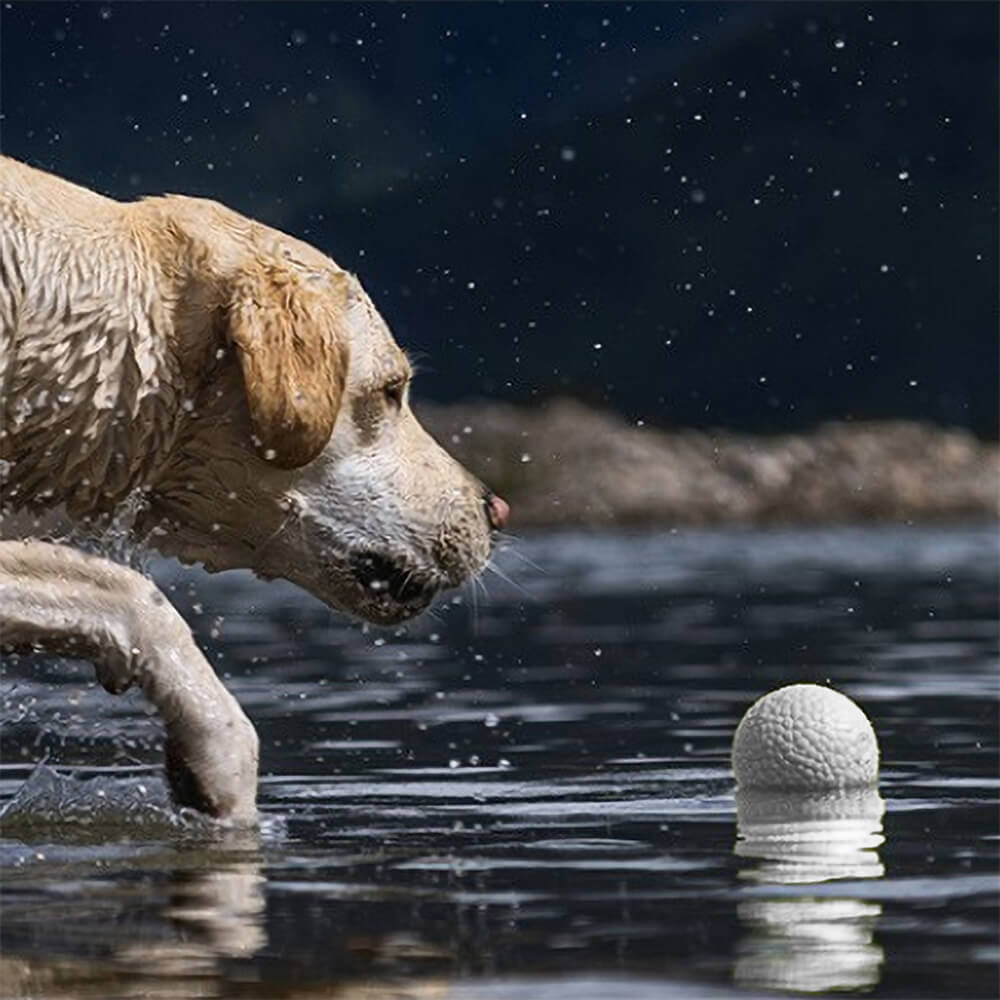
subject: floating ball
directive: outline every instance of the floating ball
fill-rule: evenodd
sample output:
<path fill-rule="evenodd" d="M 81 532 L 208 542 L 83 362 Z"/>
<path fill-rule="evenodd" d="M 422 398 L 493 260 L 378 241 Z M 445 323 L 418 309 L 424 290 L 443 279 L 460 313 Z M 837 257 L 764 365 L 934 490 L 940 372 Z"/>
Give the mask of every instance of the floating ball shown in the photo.
<path fill-rule="evenodd" d="M 732 765 L 737 784 L 742 788 L 799 791 L 815 791 L 872 786 L 878 781 L 879 749 L 873 728 L 863 711 L 848 697 L 832 689 L 812 684 L 797 684 L 780 688 L 761 697 L 747 711 L 738 726 L 733 740 Z"/>

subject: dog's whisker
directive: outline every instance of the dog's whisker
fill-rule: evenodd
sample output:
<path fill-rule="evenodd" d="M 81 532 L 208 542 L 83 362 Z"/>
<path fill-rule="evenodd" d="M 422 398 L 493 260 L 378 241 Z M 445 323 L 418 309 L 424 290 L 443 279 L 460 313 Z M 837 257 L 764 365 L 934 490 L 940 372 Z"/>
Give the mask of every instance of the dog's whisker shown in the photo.
<path fill-rule="evenodd" d="M 547 572 L 544 566 L 540 565 L 515 547 L 512 545 L 498 549 L 505 555 L 509 554 L 515 556 L 524 564 L 536 571 L 543 574 Z"/>
<path fill-rule="evenodd" d="M 469 583 L 469 590 L 472 609 L 472 627 L 474 636 L 479 634 L 479 591 L 477 585 L 477 577 L 472 577 Z"/>
<path fill-rule="evenodd" d="M 544 568 L 524 553 L 520 547 L 525 542 L 523 537 L 504 531 L 495 536 L 494 554 L 511 554 L 530 567 L 540 572 L 545 572 Z"/>
<path fill-rule="evenodd" d="M 517 590 L 522 596 L 531 597 L 530 592 L 520 583 L 491 563 L 488 563 L 484 571 L 492 573 L 507 584 Z"/>
<path fill-rule="evenodd" d="M 512 532 L 507 529 L 504 529 L 497 533 L 497 539 L 499 543 L 512 542 L 524 542 L 524 537 Z"/>

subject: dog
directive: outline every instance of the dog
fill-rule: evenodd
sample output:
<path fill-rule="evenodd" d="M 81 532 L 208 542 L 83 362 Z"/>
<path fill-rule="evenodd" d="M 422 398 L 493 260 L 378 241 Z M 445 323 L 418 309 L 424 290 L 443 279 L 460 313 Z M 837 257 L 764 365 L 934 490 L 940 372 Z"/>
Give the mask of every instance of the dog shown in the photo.
<path fill-rule="evenodd" d="M 484 569 L 510 509 L 442 449 L 420 425 L 409 407 L 411 366 L 357 278 L 312 246 L 210 200 L 171 194 L 122 203 L 12 159 L 0 156 L 0 513 L 62 511 L 71 523 L 97 532 L 127 508 L 133 511 L 131 531 L 143 544 L 213 571 L 246 567 L 262 578 L 286 578 L 346 614 L 386 626 L 416 616 L 444 589 L 457 586 Z M 125 565 L 38 537 L 0 541 L 0 642 L 6 651 L 45 650 L 92 659 L 101 683 L 114 694 L 138 683 L 165 720 L 167 780 L 177 802 L 228 820 L 251 820 L 255 814 L 258 745 L 255 729 L 199 651 L 186 624 L 149 579 Z"/>

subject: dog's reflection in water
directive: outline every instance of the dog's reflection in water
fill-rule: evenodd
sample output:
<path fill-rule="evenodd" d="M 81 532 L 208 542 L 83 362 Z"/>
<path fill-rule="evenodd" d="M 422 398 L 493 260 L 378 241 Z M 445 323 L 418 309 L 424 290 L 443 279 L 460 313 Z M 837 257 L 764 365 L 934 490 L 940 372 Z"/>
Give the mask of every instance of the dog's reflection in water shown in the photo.
<path fill-rule="evenodd" d="M 228 827 L 191 811 L 177 812 L 159 776 L 78 778 L 39 764 L 0 813 L 0 835 L 10 847 L 17 867 L 33 874 L 33 882 L 73 891 L 62 922 L 52 924 L 51 940 L 65 956 L 83 951 L 101 953 L 101 960 L 17 954 L 18 887 L 11 883 L 4 908 L 8 941 L 0 960 L 4 997 L 196 997 L 214 995 L 220 960 L 250 958 L 267 946 L 261 828 Z M 100 914 L 104 902 L 87 907 L 87 880 L 95 874 L 102 882 L 112 878 L 122 887 L 113 913 Z M 135 916 L 137 907 L 148 913 L 147 900 L 155 905 L 155 914 Z M 161 896 L 159 873 L 169 871 Z"/>
<path fill-rule="evenodd" d="M 5 868 L 30 876 L 30 883 L 9 881 L 3 904 L 3 950 L 0 954 L 0 996 L 5 1000 L 133 1000 L 139 996 L 156 1000 L 181 1000 L 228 995 L 298 998 L 333 995 L 351 998 L 435 997 L 447 986 L 441 972 L 454 963 L 451 949 L 424 940 L 414 927 L 384 927 L 373 934 L 361 927 L 329 942 L 329 953 L 311 958 L 305 947 L 281 959 L 284 969 L 295 981 L 264 982 L 264 973 L 283 975 L 268 955 L 266 849 L 286 838 L 285 819 L 268 813 L 255 826 L 226 826 L 194 810 L 177 810 L 158 772 L 140 767 L 140 777 L 102 774 L 86 780 L 39 764 L 0 812 L 0 834 Z M 65 901 L 61 921 L 53 921 L 46 939 L 22 947 L 21 914 L 27 911 L 25 926 L 32 929 L 38 890 Z M 339 956 L 331 974 L 329 956 Z M 96 880 L 94 897 L 86 894 Z"/>

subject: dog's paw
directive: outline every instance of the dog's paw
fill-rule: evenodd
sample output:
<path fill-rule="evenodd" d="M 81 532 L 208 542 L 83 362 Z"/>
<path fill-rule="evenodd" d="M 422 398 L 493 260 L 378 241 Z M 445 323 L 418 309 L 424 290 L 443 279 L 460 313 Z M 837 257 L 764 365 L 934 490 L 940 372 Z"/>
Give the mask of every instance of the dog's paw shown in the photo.
<path fill-rule="evenodd" d="M 213 733 L 208 745 L 192 743 L 189 734 L 177 732 L 175 726 L 168 725 L 165 746 L 165 772 L 172 799 L 177 806 L 190 808 L 221 820 L 240 823 L 255 822 L 258 755 L 258 739 L 252 724 L 241 714 L 238 720 L 238 728 L 228 732 Z"/>
<path fill-rule="evenodd" d="M 220 805 L 219 798 L 208 786 L 203 776 L 198 774 L 189 761 L 180 741 L 168 734 L 165 745 L 165 772 L 167 781 L 173 800 L 178 807 L 187 807 L 215 817 L 220 817 Z"/>

